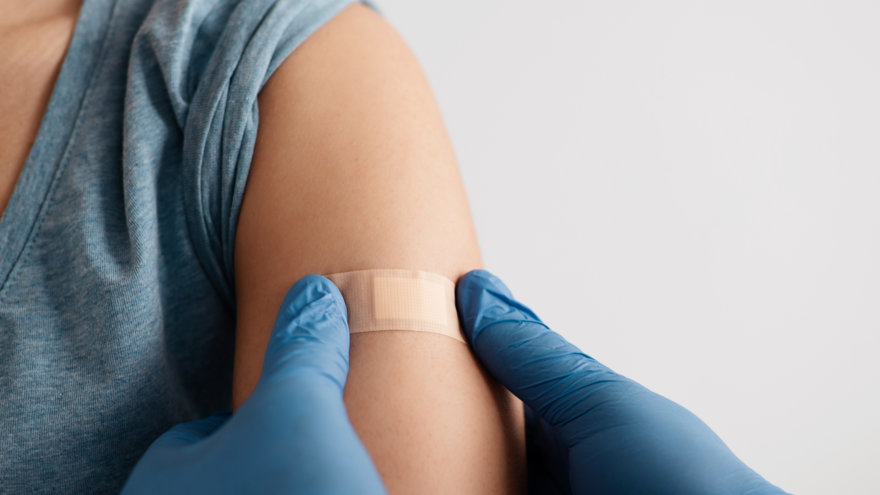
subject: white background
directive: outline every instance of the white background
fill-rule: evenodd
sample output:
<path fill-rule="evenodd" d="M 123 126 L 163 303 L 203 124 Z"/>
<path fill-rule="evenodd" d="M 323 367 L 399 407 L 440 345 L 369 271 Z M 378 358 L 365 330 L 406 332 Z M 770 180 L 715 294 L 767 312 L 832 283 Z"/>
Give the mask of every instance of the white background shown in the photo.
<path fill-rule="evenodd" d="M 503 278 L 518 297 L 558 331 L 605 364 L 689 408 L 707 422 L 747 464 L 784 489 L 801 494 L 880 493 L 880 369 L 877 364 L 880 317 L 880 1 L 700 1 L 446 0 L 442 2 L 375 0 L 419 58 L 440 103 L 466 183 L 487 267 Z"/>

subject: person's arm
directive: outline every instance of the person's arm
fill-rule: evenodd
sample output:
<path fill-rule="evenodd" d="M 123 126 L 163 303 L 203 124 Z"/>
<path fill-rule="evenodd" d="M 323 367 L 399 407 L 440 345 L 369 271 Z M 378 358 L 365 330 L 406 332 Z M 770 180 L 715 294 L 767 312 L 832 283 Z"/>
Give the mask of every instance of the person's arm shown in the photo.
<path fill-rule="evenodd" d="M 235 238 L 235 275 L 238 312 L 233 392 L 234 408 L 246 400 L 258 380 L 266 344 L 282 299 L 292 284 L 308 273 L 325 274 L 371 268 L 405 268 L 436 272 L 453 280 L 482 263 L 466 198 L 451 144 L 429 85 L 414 55 L 397 33 L 382 17 L 362 4 L 352 4 L 311 35 L 279 66 L 259 95 L 259 131 Z M 352 423 L 370 453 L 390 493 L 515 493 L 524 487 L 524 445 L 521 404 L 480 368 L 466 345 L 445 336 L 421 332 L 387 331 L 352 335 L 345 400 Z"/>

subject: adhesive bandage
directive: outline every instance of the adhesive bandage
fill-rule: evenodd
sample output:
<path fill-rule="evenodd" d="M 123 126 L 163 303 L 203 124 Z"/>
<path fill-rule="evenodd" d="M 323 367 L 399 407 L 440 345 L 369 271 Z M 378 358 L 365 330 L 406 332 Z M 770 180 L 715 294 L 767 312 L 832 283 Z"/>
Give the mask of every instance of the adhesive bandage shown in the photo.
<path fill-rule="evenodd" d="M 324 275 L 338 286 L 347 306 L 350 333 L 393 330 L 416 331 L 438 333 L 466 343 L 460 328 L 455 303 L 455 285 L 453 281 L 436 273 L 405 269 L 370 269 Z"/>

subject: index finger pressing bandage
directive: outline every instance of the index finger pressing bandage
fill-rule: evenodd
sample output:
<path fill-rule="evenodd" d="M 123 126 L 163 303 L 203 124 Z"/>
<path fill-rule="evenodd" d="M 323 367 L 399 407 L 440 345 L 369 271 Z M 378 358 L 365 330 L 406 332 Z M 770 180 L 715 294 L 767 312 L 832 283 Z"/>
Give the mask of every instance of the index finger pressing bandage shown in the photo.
<path fill-rule="evenodd" d="M 347 306 L 350 333 L 395 330 L 429 332 L 442 334 L 465 343 L 455 307 L 455 285 L 453 281 L 439 274 L 415 270 L 401 269 L 370 269 L 324 275 L 338 286 Z"/>

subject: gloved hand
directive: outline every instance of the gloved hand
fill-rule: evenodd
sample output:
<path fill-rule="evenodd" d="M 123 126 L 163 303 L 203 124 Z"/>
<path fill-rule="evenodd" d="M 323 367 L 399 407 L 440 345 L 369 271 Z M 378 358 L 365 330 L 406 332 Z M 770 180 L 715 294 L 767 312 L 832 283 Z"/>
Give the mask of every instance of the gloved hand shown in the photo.
<path fill-rule="evenodd" d="M 709 427 L 685 408 L 610 370 L 549 329 L 528 307 L 516 301 L 501 280 L 485 270 L 474 270 L 463 276 L 456 286 L 456 304 L 466 335 L 477 357 L 498 380 L 523 401 L 526 414 L 530 493 L 619 494 L 779 494 L 784 492 L 764 479 L 739 460 Z"/>
<path fill-rule="evenodd" d="M 253 393 L 234 415 L 227 412 L 196 421 L 177 425 L 157 439 L 138 462 L 123 489 L 123 494 L 261 493 L 322 494 L 385 494 L 386 490 L 372 461 L 349 421 L 343 400 L 343 390 L 348 371 L 349 337 L 346 306 L 338 289 L 330 280 L 318 275 L 308 275 L 293 285 L 283 301 L 266 352 L 261 377 Z"/>

